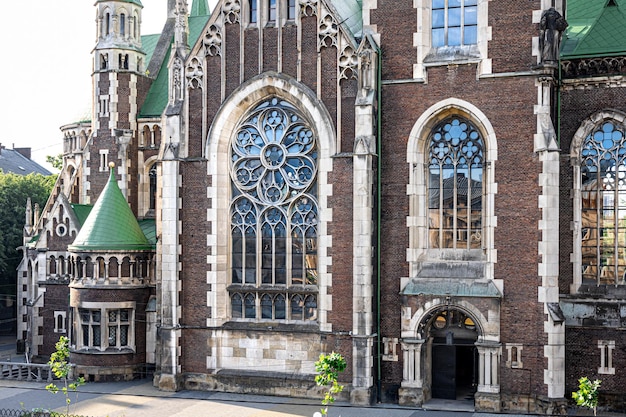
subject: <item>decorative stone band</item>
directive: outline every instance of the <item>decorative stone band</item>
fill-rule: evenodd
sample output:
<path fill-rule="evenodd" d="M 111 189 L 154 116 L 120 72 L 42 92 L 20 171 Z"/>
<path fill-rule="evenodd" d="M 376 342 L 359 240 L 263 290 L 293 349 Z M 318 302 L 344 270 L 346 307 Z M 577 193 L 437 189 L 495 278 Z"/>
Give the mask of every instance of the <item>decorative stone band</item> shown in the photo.
<path fill-rule="evenodd" d="M 565 60 L 561 61 L 561 66 L 563 77 L 566 78 L 583 77 L 605 75 L 617 75 L 626 73 L 626 57 L 599 57 L 585 59 Z"/>

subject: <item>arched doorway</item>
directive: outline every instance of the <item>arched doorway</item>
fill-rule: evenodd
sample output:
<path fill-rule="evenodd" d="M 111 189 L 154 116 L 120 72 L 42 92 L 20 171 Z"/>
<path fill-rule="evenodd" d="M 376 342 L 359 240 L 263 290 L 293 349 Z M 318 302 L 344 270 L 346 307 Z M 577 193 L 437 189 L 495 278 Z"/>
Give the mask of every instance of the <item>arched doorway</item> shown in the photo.
<path fill-rule="evenodd" d="M 434 311 L 423 322 L 427 342 L 429 347 L 424 354 L 430 354 L 430 360 L 426 359 L 425 364 L 430 363 L 431 391 L 431 398 L 436 399 L 473 401 L 478 384 L 478 364 L 479 358 L 476 345 L 479 335 L 475 319 L 463 311 L 448 307 Z"/>

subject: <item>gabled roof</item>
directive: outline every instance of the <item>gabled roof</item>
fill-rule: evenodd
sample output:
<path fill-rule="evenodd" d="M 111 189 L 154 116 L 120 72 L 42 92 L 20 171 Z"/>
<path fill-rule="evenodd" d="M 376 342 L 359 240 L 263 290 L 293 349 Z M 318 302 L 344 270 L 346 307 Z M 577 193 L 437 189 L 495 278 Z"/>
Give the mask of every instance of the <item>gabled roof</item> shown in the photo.
<path fill-rule="evenodd" d="M 149 251 L 154 250 L 154 245 L 150 243 L 139 225 L 126 200 L 118 186 L 113 168 L 111 168 L 110 178 L 92 209 L 73 243 L 67 248 L 71 251 L 87 252 L 110 251 Z"/>
<path fill-rule="evenodd" d="M 617 56 L 626 54 L 626 0 L 569 0 L 567 4 L 566 20 L 568 21 L 569 26 L 564 35 L 561 50 L 561 58 L 568 59 L 588 57 Z"/>
<path fill-rule="evenodd" d="M 37 163 L 28 158 L 21 153 L 20 152 L 21 148 L 13 149 L 7 149 L 0 146 L 0 168 L 3 173 L 12 173 L 20 175 L 27 175 L 33 173 L 47 176 L 52 174 L 52 173 Z M 30 148 L 23 148 L 28 150 L 30 154 Z"/>
<path fill-rule="evenodd" d="M 171 45 L 173 41 L 173 34 L 167 46 L 167 51 L 164 58 L 156 79 L 152 83 L 139 113 L 139 118 L 154 117 L 160 117 L 165 109 L 169 98 L 168 94 L 169 76 L 167 66 L 169 62 L 171 54 Z M 195 0 L 192 8 L 192 12 L 188 19 L 188 27 L 189 31 L 188 40 L 189 45 L 193 45 L 201 35 L 204 27 L 210 18 L 210 14 L 202 15 L 193 14 L 205 11 L 208 13 L 209 9 L 206 0 Z M 142 46 L 146 52 L 148 63 L 154 54 L 160 35 L 149 35 L 147 36 L 142 36 Z M 205 3 L 205 7 L 201 6 L 200 3 Z"/>

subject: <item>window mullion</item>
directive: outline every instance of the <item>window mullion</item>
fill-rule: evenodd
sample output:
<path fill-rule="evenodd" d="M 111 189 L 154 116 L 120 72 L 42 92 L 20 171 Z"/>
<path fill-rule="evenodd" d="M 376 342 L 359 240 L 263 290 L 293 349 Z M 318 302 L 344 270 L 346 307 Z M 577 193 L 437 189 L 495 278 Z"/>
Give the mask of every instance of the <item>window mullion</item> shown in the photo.
<path fill-rule="evenodd" d="M 452 195 L 453 199 L 452 208 L 453 221 L 452 225 L 453 247 L 455 249 L 457 248 L 457 244 L 458 236 L 457 237 L 458 229 L 458 170 L 458 160 L 454 161 L 453 174 L 453 191 Z"/>
<path fill-rule="evenodd" d="M 444 213 L 445 209 L 444 208 L 444 193 L 443 170 L 443 162 L 440 162 L 439 175 L 439 237 L 438 235 L 439 243 L 439 248 L 443 248 L 444 220 L 445 220 Z"/>
<path fill-rule="evenodd" d="M 598 286 L 600 283 L 602 265 L 601 264 L 601 253 L 602 225 L 602 220 L 601 203 L 604 199 L 604 191 L 602 187 L 602 176 L 601 167 L 598 163 L 597 184 L 601 185 L 595 189 L 597 189 L 596 196 L 596 226 L 597 230 L 596 245 L 596 281 Z"/>
<path fill-rule="evenodd" d="M 449 26 L 448 28 L 449 20 L 449 5 L 448 0 L 445 0 L 444 21 L 444 45 L 447 46 L 448 44 L 448 32 Z"/>
<path fill-rule="evenodd" d="M 614 212 L 614 222 L 613 226 L 614 242 L 613 262 L 614 276 L 614 284 L 617 284 L 618 276 L 618 264 L 619 266 L 618 258 L 619 236 L 619 215 L 618 211 L 619 203 L 619 168 L 616 163 L 615 183 L 614 192 L 614 202 L 613 206 Z"/>

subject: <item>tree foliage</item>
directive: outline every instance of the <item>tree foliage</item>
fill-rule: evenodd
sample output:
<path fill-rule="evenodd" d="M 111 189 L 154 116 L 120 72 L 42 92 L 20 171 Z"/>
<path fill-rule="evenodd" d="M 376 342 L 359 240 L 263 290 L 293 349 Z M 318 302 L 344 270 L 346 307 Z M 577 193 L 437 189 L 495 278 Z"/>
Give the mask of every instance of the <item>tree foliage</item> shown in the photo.
<path fill-rule="evenodd" d="M 586 407 L 592 409 L 595 415 L 597 415 L 597 409 L 599 393 L 599 388 L 601 384 L 601 381 L 597 379 L 593 382 L 586 377 L 583 377 L 578 380 L 579 384 L 579 390 L 572 393 L 572 397 L 576 402 L 578 406 Z"/>
<path fill-rule="evenodd" d="M 328 414 L 328 405 L 335 402 L 334 394 L 340 393 L 344 387 L 338 384 L 338 374 L 346 369 L 347 364 L 346 361 L 341 354 L 334 352 L 327 355 L 321 354 L 318 361 L 315 363 L 315 367 L 317 374 L 315 377 L 315 381 L 318 386 L 330 386 L 322 402 L 325 407 L 321 409 L 321 414 L 325 416 Z"/>
<path fill-rule="evenodd" d="M 56 170 L 61 170 L 63 165 L 63 154 L 59 154 L 54 156 L 50 155 L 46 156 L 46 162 L 53 166 Z"/>
<path fill-rule="evenodd" d="M 52 383 L 48 384 L 45 388 L 51 393 L 55 394 L 61 391 L 64 395 L 66 399 L 66 415 L 69 415 L 69 409 L 71 401 L 69 396 L 70 391 L 77 392 L 79 386 L 85 384 L 84 378 L 80 377 L 70 384 L 69 379 L 71 375 L 72 366 L 68 361 L 70 355 L 69 348 L 69 340 L 66 336 L 61 336 L 55 345 L 56 351 L 51 354 L 51 358 L 48 363 L 52 372 L 56 377 L 61 379 L 63 385 L 60 389 L 56 384 Z"/>
<path fill-rule="evenodd" d="M 17 248 L 23 244 L 23 230 L 25 219 L 26 202 L 30 196 L 33 207 L 36 202 L 43 208 L 53 187 L 57 176 L 44 176 L 40 174 L 31 174 L 24 176 L 11 173 L 4 174 L 0 170 L 0 282 L 8 282 L 16 277 L 16 270 L 22 258 Z"/>

